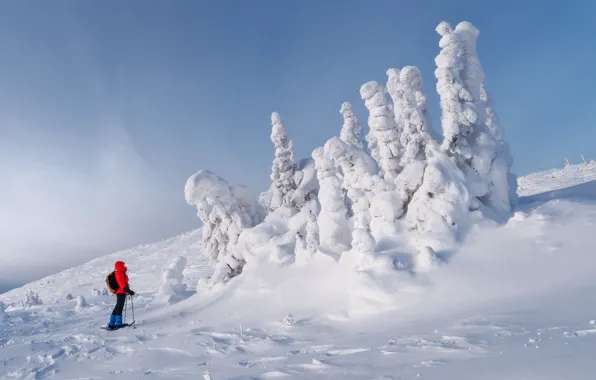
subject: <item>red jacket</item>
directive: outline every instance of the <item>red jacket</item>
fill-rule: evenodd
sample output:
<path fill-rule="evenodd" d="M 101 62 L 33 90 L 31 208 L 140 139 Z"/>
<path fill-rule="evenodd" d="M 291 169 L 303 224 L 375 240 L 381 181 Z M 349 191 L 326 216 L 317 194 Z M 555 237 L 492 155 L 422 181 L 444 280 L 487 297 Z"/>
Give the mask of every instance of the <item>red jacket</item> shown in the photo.
<path fill-rule="evenodd" d="M 117 289 L 116 294 L 128 294 L 129 285 L 128 282 L 128 277 L 126 274 L 127 269 L 124 262 L 118 260 L 115 264 L 115 278 L 119 286 L 118 291 Z"/>

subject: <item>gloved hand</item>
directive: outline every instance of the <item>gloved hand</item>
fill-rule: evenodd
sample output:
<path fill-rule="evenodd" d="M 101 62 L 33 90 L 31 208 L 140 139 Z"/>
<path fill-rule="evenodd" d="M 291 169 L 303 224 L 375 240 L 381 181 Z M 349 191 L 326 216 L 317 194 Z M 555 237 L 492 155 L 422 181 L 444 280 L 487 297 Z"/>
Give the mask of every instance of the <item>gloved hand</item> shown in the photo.
<path fill-rule="evenodd" d="M 135 295 L 135 292 L 131 290 L 128 290 L 128 294 L 132 296 Z"/>

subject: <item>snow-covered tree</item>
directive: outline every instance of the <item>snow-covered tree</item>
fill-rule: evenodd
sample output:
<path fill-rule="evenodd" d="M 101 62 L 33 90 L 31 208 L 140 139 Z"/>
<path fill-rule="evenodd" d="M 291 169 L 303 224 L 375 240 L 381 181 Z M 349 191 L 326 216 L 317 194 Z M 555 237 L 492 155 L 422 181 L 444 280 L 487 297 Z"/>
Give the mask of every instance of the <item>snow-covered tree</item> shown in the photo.
<path fill-rule="evenodd" d="M 77 296 L 76 299 L 77 304 L 76 302 L 75 310 L 78 312 L 89 306 L 89 304 L 88 304 L 83 296 Z"/>
<path fill-rule="evenodd" d="M 252 189 L 244 185 L 234 184 L 229 186 L 232 194 L 238 201 L 238 205 L 241 211 L 247 213 L 250 217 L 253 226 L 261 223 L 264 219 L 266 214 L 266 210 L 259 204 L 254 195 Z"/>
<path fill-rule="evenodd" d="M 272 183 L 268 192 L 261 194 L 260 200 L 262 205 L 269 211 L 273 211 L 283 206 L 287 206 L 294 207 L 293 198 L 296 187 L 295 179 L 296 165 L 294 154 L 293 141 L 288 138 L 284 125 L 281 120 L 280 116 L 277 112 L 273 112 L 271 117 L 272 125 L 271 141 L 273 142 L 275 150 L 275 154 L 273 162 L 271 176 Z"/>
<path fill-rule="evenodd" d="M 305 226 L 306 234 L 305 240 L 306 244 L 306 249 L 312 254 L 314 254 L 318 248 L 320 243 L 319 231 L 316 214 L 312 211 L 310 209 L 307 217 L 306 228 Z"/>
<path fill-rule="evenodd" d="M 436 142 L 431 141 L 427 144 L 426 151 L 428 163 L 424 172 L 422 183 L 414 195 L 409 205 L 407 214 L 405 219 L 408 230 L 414 233 L 413 240 L 415 245 L 420 249 L 429 247 L 436 251 L 453 249 L 458 240 L 467 229 L 469 225 L 469 212 L 471 201 L 466 178 L 463 171 L 458 167 L 455 158 L 449 156 L 439 148 Z"/>
<path fill-rule="evenodd" d="M 296 185 L 296 189 L 293 196 L 292 201 L 298 210 L 302 210 L 304 206 L 316 198 L 318 193 L 319 188 L 314 161 L 310 158 L 306 158 L 299 161 L 294 177 L 294 181 Z"/>
<path fill-rule="evenodd" d="M 387 89 L 377 82 L 373 81 L 364 84 L 360 90 L 360 94 L 369 112 L 368 124 L 370 129 L 368 141 L 372 156 L 379 164 L 379 175 L 389 183 L 393 182 L 401 170 L 400 161 L 401 156 L 399 136 L 399 132 L 396 125 L 392 107 L 386 95 Z"/>
<path fill-rule="evenodd" d="M 468 22 L 460 22 L 454 30 L 444 21 L 437 27 L 437 31 L 442 37 L 440 43 L 442 50 L 436 60 L 437 66 L 436 74 L 439 81 L 437 88 L 441 97 L 441 106 L 443 110 L 443 128 L 445 136 L 444 144 L 457 160 L 458 164 L 469 178 L 471 194 L 486 205 L 496 210 L 509 212 L 516 197 L 516 183 L 515 176 L 509 172 L 512 162 L 508 147 L 503 139 L 504 135 L 484 86 L 485 76 L 477 52 L 476 44 L 479 33 L 478 29 Z"/>
<path fill-rule="evenodd" d="M 404 205 L 403 201 L 394 189 L 392 189 L 376 192 L 372 198 L 370 208 L 371 221 L 370 228 L 372 236 L 377 240 L 387 235 L 396 235 L 399 231 L 399 219 L 404 215 Z"/>
<path fill-rule="evenodd" d="M 340 139 L 344 142 L 357 148 L 363 150 L 364 148 L 362 140 L 362 129 L 360 123 L 358 119 L 354 113 L 351 104 L 348 102 L 344 102 L 341 107 L 340 112 L 343 116 L 344 122 L 342 129 L 340 133 Z"/>
<path fill-rule="evenodd" d="M 350 231 L 348 221 L 348 211 L 345 204 L 342 190 L 341 181 L 338 176 L 333 160 L 326 155 L 323 147 L 319 147 L 314 150 L 312 154 L 317 172 L 317 176 L 320 187 L 318 194 L 319 201 L 321 209 L 317 219 L 320 240 L 321 244 L 335 253 L 340 253 L 349 247 L 350 241 Z"/>
<path fill-rule="evenodd" d="M 387 79 L 387 83 L 386 87 L 389 94 L 393 102 L 393 111 L 395 123 L 395 127 L 398 132 L 398 136 L 400 136 L 400 144 L 401 142 L 401 134 L 403 130 L 404 126 L 403 114 L 404 108 L 404 100 L 403 87 L 400 81 L 400 70 L 397 68 L 391 68 L 386 71 Z"/>
<path fill-rule="evenodd" d="M 389 82 L 397 82 L 398 89 L 396 93 L 402 95 L 400 116 L 402 125 L 402 131 L 400 141 L 404 148 L 401 163 L 403 170 L 396 179 L 397 190 L 403 202 L 407 206 L 415 192 L 421 184 L 424 171 L 426 167 L 426 145 L 433 139 L 430 133 L 430 119 L 428 114 L 426 97 L 423 91 L 422 75 L 419 69 L 413 66 L 406 66 L 400 71 L 398 80 L 394 79 Z M 389 73 L 395 74 L 399 71 L 395 70 Z"/>
<path fill-rule="evenodd" d="M 26 298 L 24 302 L 23 303 L 24 306 L 32 306 L 39 305 L 43 304 L 43 303 L 38 294 L 34 291 L 30 289 L 26 292 Z"/>
<path fill-rule="evenodd" d="M 440 105 L 442 110 L 441 121 L 444 135 L 443 148 L 456 158 L 459 165 L 463 165 L 464 161 L 472 158 L 472 149 L 467 139 L 473 132 L 473 125 L 477 119 L 477 115 L 471 93 L 465 88 L 460 73 L 465 69 L 464 54 L 464 44 L 448 23 L 442 22 L 437 26 L 436 31 L 441 37 L 439 44 L 441 51 L 435 59 L 436 66 L 435 75 L 437 79 L 437 91 L 440 97 Z"/>
<path fill-rule="evenodd" d="M 184 297 L 187 291 L 187 287 L 183 282 L 184 278 L 183 271 L 186 269 L 187 261 L 186 257 L 182 256 L 177 256 L 170 264 L 170 265 L 162 271 L 162 284 L 158 291 L 157 296 L 163 299 L 170 304 L 179 300 Z"/>
<path fill-rule="evenodd" d="M 496 148 L 495 157 L 492 162 L 487 201 L 490 206 L 497 210 L 510 211 L 512 206 L 516 204 L 518 199 L 517 190 L 517 176 L 510 171 L 513 164 L 513 159 L 511 154 L 509 145 L 505 140 L 505 132 L 496 113 L 493 108 L 492 100 L 485 88 L 483 83 L 481 89 L 481 99 L 484 103 L 485 117 L 485 125 L 488 130 L 496 141 Z"/>
<path fill-rule="evenodd" d="M 434 269 L 439 266 L 441 262 L 434 251 L 431 247 L 425 246 L 419 252 L 415 257 L 415 266 L 416 272 L 428 272 Z"/>
<path fill-rule="evenodd" d="M 213 282 L 224 281 L 240 273 L 245 262 L 242 256 L 234 251 L 234 247 L 242 230 L 253 226 L 253 219 L 248 211 L 241 206 L 241 202 L 234 195 L 234 191 L 228 182 L 207 170 L 201 170 L 189 178 L 185 187 L 185 195 L 187 203 L 197 207 L 197 214 L 203 223 L 202 232 L 204 249 L 210 256 L 215 265 L 215 272 L 213 276 Z"/>
<path fill-rule="evenodd" d="M 372 236 L 370 232 L 359 228 L 354 228 L 352 235 L 352 241 L 351 243 L 353 251 L 360 255 L 360 259 L 366 256 L 374 254 L 375 243 L 376 244 L 374 237 Z"/>
<path fill-rule="evenodd" d="M 342 182 L 341 187 L 345 190 L 347 198 L 348 215 L 353 216 L 353 223 L 355 228 L 361 228 L 366 230 L 370 230 L 370 199 L 376 184 L 380 179 L 374 174 L 375 166 L 371 159 L 364 150 L 350 144 L 346 143 L 339 138 L 333 137 L 327 141 L 324 147 L 324 152 L 325 156 L 332 160 L 337 168 L 341 173 Z"/>

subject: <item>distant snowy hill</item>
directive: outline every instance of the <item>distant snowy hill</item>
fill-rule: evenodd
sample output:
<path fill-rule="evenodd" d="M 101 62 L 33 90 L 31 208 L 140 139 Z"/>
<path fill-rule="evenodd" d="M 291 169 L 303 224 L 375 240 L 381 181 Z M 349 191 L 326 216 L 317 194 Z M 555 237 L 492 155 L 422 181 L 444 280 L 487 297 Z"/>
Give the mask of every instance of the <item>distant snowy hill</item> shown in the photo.
<path fill-rule="evenodd" d="M 6 310 L 0 313 L 0 378 L 12 379 L 134 379 L 146 376 L 159 379 L 269 379 L 273 378 L 346 379 L 593 379 L 596 368 L 592 353 L 596 340 L 596 327 L 590 321 L 596 318 L 596 259 L 592 251 L 596 245 L 596 162 L 536 173 L 519 179 L 521 199 L 513 217 L 502 227 L 479 226 L 449 263 L 429 273 L 403 274 L 399 288 L 394 289 L 395 310 L 382 311 L 385 293 L 375 292 L 375 286 L 367 287 L 367 273 L 349 276 L 332 259 L 321 256 L 302 267 L 291 266 L 281 269 L 266 263 L 210 290 L 202 287 L 212 270 L 199 247 L 200 231 L 193 231 L 170 239 L 106 256 L 0 295 Z M 98 328 L 107 322 L 114 301 L 113 296 L 102 294 L 105 276 L 117 259 L 128 262 L 131 286 L 138 293 L 134 298 L 136 327 L 109 332 Z M 168 302 L 171 293 L 162 289 L 166 268 L 180 255 L 187 259 L 183 282 L 187 289 Z M 36 297 L 30 292 L 30 305 L 21 305 L 30 290 L 44 303 L 35 305 Z M 126 318 L 132 318 L 130 304 Z"/>

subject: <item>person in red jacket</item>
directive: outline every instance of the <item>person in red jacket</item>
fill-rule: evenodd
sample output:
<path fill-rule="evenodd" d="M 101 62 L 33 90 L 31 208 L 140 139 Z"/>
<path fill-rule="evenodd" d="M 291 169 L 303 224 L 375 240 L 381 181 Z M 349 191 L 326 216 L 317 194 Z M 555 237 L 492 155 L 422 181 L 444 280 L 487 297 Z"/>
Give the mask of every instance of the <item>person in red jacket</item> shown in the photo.
<path fill-rule="evenodd" d="M 117 282 L 119 286 L 116 292 L 117 301 L 112 313 L 110 317 L 110 321 L 107 328 L 117 328 L 122 326 L 122 314 L 127 294 L 133 296 L 136 293 L 129 288 L 127 272 L 127 267 L 123 261 L 117 261 L 114 266 L 115 270 L 115 277 Z"/>

